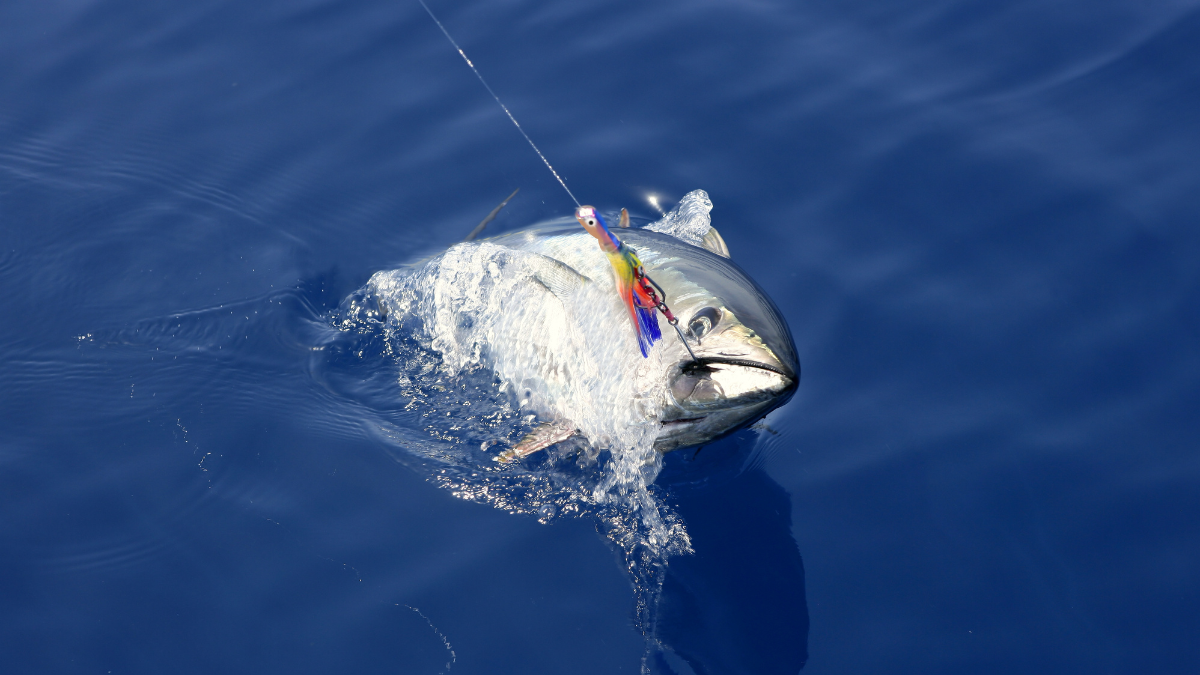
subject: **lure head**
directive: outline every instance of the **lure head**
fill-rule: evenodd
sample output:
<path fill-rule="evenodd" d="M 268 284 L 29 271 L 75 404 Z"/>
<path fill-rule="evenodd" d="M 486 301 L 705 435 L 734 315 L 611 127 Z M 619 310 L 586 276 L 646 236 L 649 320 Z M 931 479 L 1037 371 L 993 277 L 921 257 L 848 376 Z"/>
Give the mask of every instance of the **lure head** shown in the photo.
<path fill-rule="evenodd" d="M 609 230 L 597 210 L 591 206 L 581 206 L 576 210 L 575 217 L 585 230 L 598 240 L 601 249 L 607 253 L 616 253 L 620 248 L 621 242 Z"/>

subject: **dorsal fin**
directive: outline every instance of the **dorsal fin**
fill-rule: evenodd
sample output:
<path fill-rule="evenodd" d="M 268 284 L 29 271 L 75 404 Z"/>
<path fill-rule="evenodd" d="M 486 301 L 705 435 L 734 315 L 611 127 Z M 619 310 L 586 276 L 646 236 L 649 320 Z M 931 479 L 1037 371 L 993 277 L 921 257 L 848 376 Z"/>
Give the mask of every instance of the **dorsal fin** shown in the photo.
<path fill-rule="evenodd" d="M 700 244 L 701 247 L 723 257 L 730 258 L 730 254 L 727 245 L 715 227 L 710 227 L 709 231 L 705 234 Z"/>
<path fill-rule="evenodd" d="M 669 235 L 688 243 L 724 257 L 730 258 L 728 248 L 719 233 L 712 227 L 709 213 L 713 207 L 708 195 L 704 190 L 694 190 L 683 197 L 677 205 L 660 220 L 649 225 L 644 229 Z"/>

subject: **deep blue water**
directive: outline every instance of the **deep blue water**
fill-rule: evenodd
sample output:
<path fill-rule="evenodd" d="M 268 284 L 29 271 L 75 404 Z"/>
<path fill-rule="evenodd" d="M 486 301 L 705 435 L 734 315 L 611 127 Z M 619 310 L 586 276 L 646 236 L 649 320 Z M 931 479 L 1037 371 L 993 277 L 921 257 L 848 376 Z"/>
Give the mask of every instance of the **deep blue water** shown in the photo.
<path fill-rule="evenodd" d="M 697 553 L 669 560 L 650 668 L 666 673 L 785 673 L 871 673 L 1192 673 L 1200 670 L 1200 421 L 1200 1 L 812 2 L 433 3 L 445 23 L 582 201 L 650 217 L 649 191 L 673 200 L 698 187 L 713 196 L 713 219 L 738 262 L 768 291 L 790 323 L 805 374 L 795 397 L 758 428 L 694 452 L 671 453 L 657 486 L 688 525 Z M 314 368 L 313 335 L 342 300 L 374 273 L 456 243 L 507 193 L 522 190 L 491 227 L 499 232 L 569 213 L 573 205 L 415 2 L 50 2 L 0 3 L 0 598 L 0 662 L 12 673 L 638 673 L 648 644 L 634 620 L 634 589 L 618 554 L 589 518 L 538 520 L 458 498 L 422 473 Z"/>

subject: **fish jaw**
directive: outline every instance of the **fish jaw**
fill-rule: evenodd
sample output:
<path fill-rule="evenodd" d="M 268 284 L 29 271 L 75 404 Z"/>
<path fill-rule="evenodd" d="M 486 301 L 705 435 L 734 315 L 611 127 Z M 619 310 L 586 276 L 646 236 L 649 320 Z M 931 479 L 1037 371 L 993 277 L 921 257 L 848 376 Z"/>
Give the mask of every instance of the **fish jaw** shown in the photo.
<path fill-rule="evenodd" d="M 662 428 L 656 441 L 656 450 L 666 451 L 709 443 L 751 424 L 788 401 L 798 386 L 799 376 L 764 350 L 743 358 L 703 355 L 693 362 L 681 361 L 670 379 L 669 400 L 662 417 Z"/>
<path fill-rule="evenodd" d="M 659 453 L 709 444 L 747 427 L 759 420 L 787 400 L 776 402 L 764 402 L 757 405 L 740 407 L 735 409 L 726 409 L 712 413 L 700 418 L 684 418 L 673 421 L 664 421 L 662 429 L 655 440 L 654 447 Z"/>

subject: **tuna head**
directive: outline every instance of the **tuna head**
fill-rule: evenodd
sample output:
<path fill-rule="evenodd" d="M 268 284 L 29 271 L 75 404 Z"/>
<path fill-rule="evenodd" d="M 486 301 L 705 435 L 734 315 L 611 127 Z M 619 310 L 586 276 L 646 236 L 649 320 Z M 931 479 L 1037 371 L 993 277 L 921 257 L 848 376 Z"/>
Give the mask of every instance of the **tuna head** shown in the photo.
<path fill-rule="evenodd" d="M 738 266 L 723 256 L 655 233 L 631 232 L 625 238 L 639 253 L 651 277 L 662 286 L 695 357 L 694 361 L 668 328 L 663 347 L 668 350 L 665 404 L 656 448 L 663 451 L 707 443 L 753 423 L 790 399 L 799 381 L 800 369 L 792 337 L 777 308 L 768 297 Z"/>

